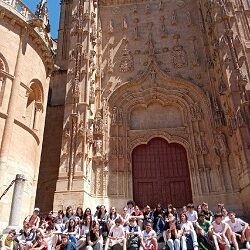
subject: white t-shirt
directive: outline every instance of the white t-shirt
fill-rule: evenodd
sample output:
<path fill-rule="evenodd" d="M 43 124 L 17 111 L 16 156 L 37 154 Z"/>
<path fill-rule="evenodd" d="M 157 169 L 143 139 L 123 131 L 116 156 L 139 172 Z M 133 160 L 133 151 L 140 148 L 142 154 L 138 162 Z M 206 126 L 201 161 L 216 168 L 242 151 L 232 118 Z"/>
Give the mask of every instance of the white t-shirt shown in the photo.
<path fill-rule="evenodd" d="M 241 232 L 243 230 L 243 226 L 245 223 L 244 221 L 239 218 L 235 218 L 235 222 L 234 223 L 230 220 L 228 220 L 225 222 L 229 225 L 233 232 Z"/>
<path fill-rule="evenodd" d="M 85 235 L 87 235 L 89 232 L 90 231 L 89 226 L 83 225 L 81 229 L 82 233 Z"/>
<path fill-rule="evenodd" d="M 194 230 L 194 228 L 192 222 L 188 221 L 185 223 L 181 223 L 180 226 L 181 230 L 185 230 L 186 232 L 187 233 L 192 230 Z"/>
<path fill-rule="evenodd" d="M 221 224 L 217 224 L 214 220 L 212 223 L 213 228 L 215 233 L 222 233 L 226 225 L 226 223 L 224 222 L 219 223 Z"/>
<path fill-rule="evenodd" d="M 152 237 L 156 237 L 157 236 L 155 231 L 153 230 L 151 230 L 151 231 L 147 233 L 146 229 L 145 231 L 144 229 L 142 232 L 143 239 L 151 238 Z"/>
<path fill-rule="evenodd" d="M 195 222 L 198 220 L 198 216 L 197 211 L 193 210 L 191 213 L 191 211 L 187 211 L 186 213 L 188 220 L 188 221 Z"/>
<path fill-rule="evenodd" d="M 223 217 L 222 216 L 222 221 L 225 222 L 227 222 L 229 219 L 229 217 L 227 216 Z"/>
<path fill-rule="evenodd" d="M 124 237 L 125 236 L 124 233 L 124 229 L 122 225 L 117 226 L 115 225 L 113 226 L 112 226 L 110 230 L 109 235 L 116 238 Z"/>

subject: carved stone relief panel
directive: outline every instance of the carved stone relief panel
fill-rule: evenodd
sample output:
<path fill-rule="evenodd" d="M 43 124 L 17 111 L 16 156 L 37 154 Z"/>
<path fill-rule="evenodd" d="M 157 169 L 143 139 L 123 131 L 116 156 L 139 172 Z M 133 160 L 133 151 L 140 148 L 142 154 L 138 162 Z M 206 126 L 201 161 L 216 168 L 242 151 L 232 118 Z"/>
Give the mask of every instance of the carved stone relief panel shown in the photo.
<path fill-rule="evenodd" d="M 161 104 L 157 103 L 153 103 L 146 107 L 138 107 L 133 110 L 131 114 L 130 123 L 130 129 L 137 130 L 151 129 L 162 128 L 167 128 L 182 127 L 183 125 L 183 119 L 181 111 L 176 107 L 174 106 L 162 106 Z"/>

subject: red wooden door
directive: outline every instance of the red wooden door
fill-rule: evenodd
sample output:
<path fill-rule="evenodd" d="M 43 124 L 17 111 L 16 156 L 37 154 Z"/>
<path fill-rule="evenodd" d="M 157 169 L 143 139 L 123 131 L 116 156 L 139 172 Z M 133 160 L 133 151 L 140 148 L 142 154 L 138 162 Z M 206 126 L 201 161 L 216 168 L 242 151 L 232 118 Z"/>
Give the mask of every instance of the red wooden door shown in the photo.
<path fill-rule="evenodd" d="M 154 138 L 146 145 L 140 145 L 134 149 L 132 158 L 133 160 L 133 193 L 135 202 L 141 206 L 149 205 L 154 207 L 158 202 L 165 206 L 170 203 L 177 207 L 181 207 L 192 201 L 192 196 L 190 178 L 187 157 L 186 150 L 182 145 L 175 143 L 170 144 L 165 140 L 161 138 Z"/>

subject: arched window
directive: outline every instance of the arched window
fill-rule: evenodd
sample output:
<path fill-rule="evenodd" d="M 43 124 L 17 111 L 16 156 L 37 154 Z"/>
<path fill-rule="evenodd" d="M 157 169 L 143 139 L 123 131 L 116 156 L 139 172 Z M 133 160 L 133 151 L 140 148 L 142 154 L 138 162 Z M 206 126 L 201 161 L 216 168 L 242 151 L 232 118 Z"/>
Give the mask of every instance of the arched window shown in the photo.
<path fill-rule="evenodd" d="M 8 66 L 6 61 L 2 54 L 0 52 L 0 106 L 1 106 L 3 101 L 4 95 L 5 86 L 6 82 L 6 73 L 10 72 L 8 70 Z"/>
<path fill-rule="evenodd" d="M 39 80 L 36 80 L 32 81 L 28 92 L 27 95 L 27 100 L 25 116 L 26 124 L 31 128 L 37 130 L 39 129 L 38 124 L 39 126 L 39 122 L 40 116 L 43 111 L 43 90 L 42 85 Z"/>

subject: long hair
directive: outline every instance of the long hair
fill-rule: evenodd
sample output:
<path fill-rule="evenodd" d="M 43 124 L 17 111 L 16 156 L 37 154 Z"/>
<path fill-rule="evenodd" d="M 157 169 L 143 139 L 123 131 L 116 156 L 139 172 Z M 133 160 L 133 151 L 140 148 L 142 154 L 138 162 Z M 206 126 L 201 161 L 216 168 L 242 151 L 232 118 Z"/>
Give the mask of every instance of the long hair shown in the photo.
<path fill-rule="evenodd" d="M 88 215 L 92 216 L 92 213 L 90 208 L 86 208 L 83 214 L 83 218 L 84 220 L 88 217 L 86 216 L 90 216 Z M 90 214 L 87 214 L 87 211 L 90 211 Z"/>
<path fill-rule="evenodd" d="M 83 225 L 86 226 L 88 226 L 87 221 L 88 218 L 90 218 L 89 230 L 90 228 L 91 230 L 92 224 L 93 220 L 92 222 L 92 216 L 88 216 L 90 215 L 86 216 L 86 217 L 83 221 Z"/>
<path fill-rule="evenodd" d="M 76 224 L 74 219 L 70 219 L 68 223 L 68 232 L 74 232 L 75 230 Z M 75 222 L 73 223 L 75 224 L 71 225 L 71 221 Z"/>
<path fill-rule="evenodd" d="M 98 217 L 97 215 L 98 219 L 101 219 L 102 212 L 101 209 L 104 208 L 104 214 L 108 213 L 107 212 L 104 205 L 101 205 L 100 209 L 98 213 Z"/>
<path fill-rule="evenodd" d="M 81 207 L 77 207 L 76 212 L 76 216 L 80 218 L 81 220 L 83 217 L 83 209 Z M 80 210 L 80 215 L 78 214 L 78 210 Z"/>
<path fill-rule="evenodd" d="M 68 206 L 66 209 L 66 217 L 69 218 L 69 210 L 72 210 L 72 213 L 73 215 L 73 211 L 72 206 Z"/>

